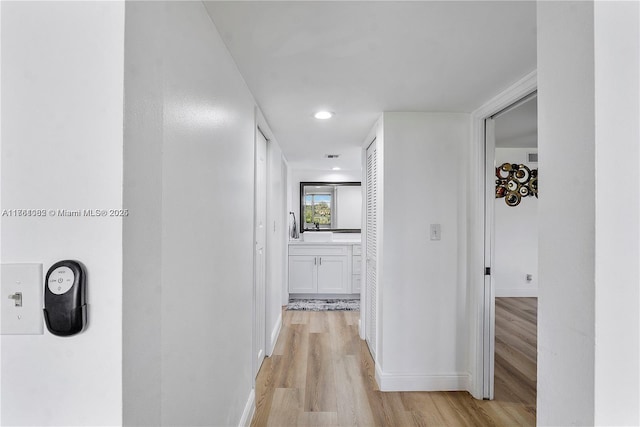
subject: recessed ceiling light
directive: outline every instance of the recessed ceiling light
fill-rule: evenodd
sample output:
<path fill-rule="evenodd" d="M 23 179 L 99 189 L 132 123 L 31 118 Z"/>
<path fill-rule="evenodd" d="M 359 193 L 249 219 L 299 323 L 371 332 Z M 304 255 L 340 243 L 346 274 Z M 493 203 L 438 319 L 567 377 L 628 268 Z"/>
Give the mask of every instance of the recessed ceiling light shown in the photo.
<path fill-rule="evenodd" d="M 327 111 L 319 111 L 315 113 L 314 116 L 317 119 L 323 120 L 330 119 L 332 116 L 333 118 L 334 113 Z"/>
<path fill-rule="evenodd" d="M 342 168 L 338 167 L 333 167 L 332 170 L 339 170 Z"/>

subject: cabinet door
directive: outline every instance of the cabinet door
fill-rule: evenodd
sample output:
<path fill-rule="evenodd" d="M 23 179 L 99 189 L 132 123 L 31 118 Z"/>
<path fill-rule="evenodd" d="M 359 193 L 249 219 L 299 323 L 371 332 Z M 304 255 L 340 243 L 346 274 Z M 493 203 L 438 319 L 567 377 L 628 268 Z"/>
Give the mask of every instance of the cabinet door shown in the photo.
<path fill-rule="evenodd" d="M 348 266 L 348 260 L 347 256 L 319 256 L 317 272 L 317 293 L 350 293 L 350 284 Z"/>
<path fill-rule="evenodd" d="M 317 293 L 317 277 L 316 273 L 317 269 L 317 257 L 313 256 L 289 256 L 289 293 Z"/>

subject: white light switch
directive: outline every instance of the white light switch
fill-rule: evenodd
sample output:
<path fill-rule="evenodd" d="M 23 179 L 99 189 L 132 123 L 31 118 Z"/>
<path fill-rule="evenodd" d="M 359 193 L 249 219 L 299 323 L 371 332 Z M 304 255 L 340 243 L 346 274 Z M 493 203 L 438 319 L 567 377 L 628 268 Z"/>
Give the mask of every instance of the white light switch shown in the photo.
<path fill-rule="evenodd" d="M 43 317 L 42 313 L 43 299 L 42 264 L 28 263 L 20 264 L 4 264 L 0 266 L 1 271 L 0 298 L 0 334 L 28 335 L 43 334 Z"/>
<path fill-rule="evenodd" d="M 439 224 L 431 224 L 430 227 L 430 240 L 441 240 L 441 225 Z"/>

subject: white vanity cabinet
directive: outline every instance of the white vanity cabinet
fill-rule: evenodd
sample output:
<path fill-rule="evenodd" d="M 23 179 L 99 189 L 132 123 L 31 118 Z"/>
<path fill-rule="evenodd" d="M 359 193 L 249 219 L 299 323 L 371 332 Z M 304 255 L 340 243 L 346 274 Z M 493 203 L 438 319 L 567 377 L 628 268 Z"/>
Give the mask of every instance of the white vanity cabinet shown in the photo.
<path fill-rule="evenodd" d="M 289 293 L 294 294 L 352 294 L 352 289 L 352 260 L 351 245 L 341 244 L 300 244 L 289 244 Z"/>

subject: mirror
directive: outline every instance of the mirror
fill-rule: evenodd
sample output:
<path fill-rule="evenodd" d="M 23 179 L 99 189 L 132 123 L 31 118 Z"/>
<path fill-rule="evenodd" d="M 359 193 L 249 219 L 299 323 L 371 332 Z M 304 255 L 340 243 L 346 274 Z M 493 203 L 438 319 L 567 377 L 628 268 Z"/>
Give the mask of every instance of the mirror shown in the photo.
<path fill-rule="evenodd" d="M 361 232 L 361 220 L 362 198 L 360 182 L 300 182 L 300 212 L 301 232 L 310 231 Z"/>

